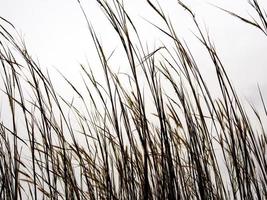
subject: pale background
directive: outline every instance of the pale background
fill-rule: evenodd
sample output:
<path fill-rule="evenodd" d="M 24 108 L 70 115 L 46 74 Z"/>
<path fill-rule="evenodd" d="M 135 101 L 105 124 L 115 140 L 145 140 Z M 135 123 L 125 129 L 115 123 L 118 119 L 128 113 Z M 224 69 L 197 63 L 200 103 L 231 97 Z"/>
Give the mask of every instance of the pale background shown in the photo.
<path fill-rule="evenodd" d="M 13 23 L 18 31 L 24 39 L 31 54 L 40 64 L 43 68 L 47 68 L 52 75 L 56 80 L 58 75 L 55 69 L 59 70 L 68 78 L 73 81 L 80 80 L 80 70 L 79 63 L 85 63 L 88 61 L 95 70 L 97 67 L 96 55 L 93 44 L 88 31 L 84 17 L 76 0 L 0 0 L 0 15 Z M 265 97 L 267 94 L 266 66 L 267 60 L 267 37 L 257 30 L 228 15 L 209 4 L 211 3 L 230 10 L 249 18 L 249 14 L 256 16 L 248 5 L 246 0 L 215 0 L 211 1 L 197 0 L 190 0 L 188 4 L 197 15 L 197 19 L 203 24 L 205 23 L 212 39 L 224 63 L 230 77 L 239 94 L 245 99 L 260 109 L 259 98 L 257 88 L 257 84 L 259 84 Z M 161 34 L 150 25 L 144 19 L 160 24 L 159 19 L 147 4 L 145 0 L 125 0 L 126 10 L 130 13 L 137 25 L 144 40 L 151 46 L 162 39 Z M 82 4 L 89 19 L 92 23 L 97 33 L 100 37 L 107 51 L 112 51 L 118 44 L 113 31 L 95 0 L 83 0 Z M 194 30 L 191 20 L 186 12 L 178 6 L 175 0 L 159 0 L 159 2 L 165 10 L 173 19 L 180 37 L 185 39 L 193 48 L 197 45 L 195 40 L 189 41 L 192 36 L 191 30 Z M 209 77 L 209 70 L 205 65 L 205 60 L 199 59 L 204 72 Z M 64 87 L 64 83 L 59 81 L 57 87 L 59 88 Z M 194 53 L 201 55 L 196 48 Z M 211 75 L 210 79 L 212 83 L 213 78 Z"/>

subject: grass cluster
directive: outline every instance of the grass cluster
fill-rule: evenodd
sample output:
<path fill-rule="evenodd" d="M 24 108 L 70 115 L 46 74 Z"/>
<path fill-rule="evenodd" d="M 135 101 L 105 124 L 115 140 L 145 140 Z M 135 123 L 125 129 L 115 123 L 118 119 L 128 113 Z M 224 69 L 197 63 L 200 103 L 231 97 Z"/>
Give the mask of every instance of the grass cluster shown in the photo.
<path fill-rule="evenodd" d="M 182 2 L 178 0 L 178 5 L 183 7 L 192 18 L 197 31 L 195 35 L 203 46 L 203 53 L 208 54 L 214 68 L 220 96 L 213 97 L 198 64 L 185 42 L 179 38 L 171 21 L 160 7 L 148 0 L 147 3 L 164 24 L 163 26 L 152 25 L 173 43 L 171 48 L 164 45 L 152 51 L 142 44 L 137 29 L 120 1 L 114 0 L 111 4 L 104 0 L 97 0 L 99 4 L 120 40 L 129 68 L 129 74 L 114 73 L 109 61 L 110 57 L 105 50 L 81 6 L 101 64 L 105 80 L 99 81 L 90 68 L 81 64 L 83 81 L 86 92 L 82 92 L 74 83 L 63 77 L 80 101 L 79 106 L 71 99 L 65 99 L 56 91 L 48 73 L 44 72 L 32 58 L 27 50 L 26 45 L 12 34 L 15 29 L 11 23 L 1 17 L 0 22 L 1 97 L 4 113 L 1 113 L 0 132 L 0 199 L 204 199 L 267 199 L 267 139 L 264 127 L 267 121 L 254 110 L 257 121 L 252 120 L 242 104 L 208 35 L 203 32 L 194 13 Z M 258 18 L 250 20 L 229 11 L 224 11 L 267 34 L 267 17 L 265 11 L 256 0 L 248 0 Z M 262 95 L 259 89 L 263 106 L 267 118 L 267 113 Z"/>

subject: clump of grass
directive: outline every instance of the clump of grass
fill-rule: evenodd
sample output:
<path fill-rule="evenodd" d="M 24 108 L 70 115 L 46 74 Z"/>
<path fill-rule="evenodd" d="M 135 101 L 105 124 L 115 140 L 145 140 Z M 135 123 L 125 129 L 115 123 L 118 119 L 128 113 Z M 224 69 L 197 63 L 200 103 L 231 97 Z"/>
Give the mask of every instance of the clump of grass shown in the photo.
<path fill-rule="evenodd" d="M 81 6 L 103 70 L 105 81 L 99 82 L 90 68 L 81 65 L 86 94 L 67 79 L 63 77 L 80 101 L 79 106 L 71 100 L 65 99 L 56 91 L 48 73 L 45 73 L 31 57 L 24 43 L 16 39 L 12 33 L 16 28 L 2 17 L 0 27 L 1 39 L 0 46 L 2 95 L 6 107 L 0 126 L 0 199 L 7 199 L 266 199 L 267 193 L 266 135 L 263 120 L 254 109 L 261 128 L 257 128 L 251 120 L 243 106 L 208 35 L 203 32 L 194 13 L 183 2 L 177 1 L 190 15 L 197 29 L 196 35 L 208 54 L 216 73 L 220 97 L 215 98 L 208 86 L 197 62 L 185 42 L 178 37 L 174 26 L 160 7 L 147 0 L 148 4 L 164 23 L 164 27 L 155 26 L 161 33 L 169 38 L 173 45 L 173 50 L 164 45 L 152 51 L 143 46 L 136 27 L 120 2 L 115 0 L 111 5 L 106 1 L 98 0 L 99 3 L 119 38 L 131 72 L 126 75 L 128 82 L 119 74 L 113 72 L 106 52 Z M 248 1 L 259 16 L 259 21 L 246 19 L 229 11 L 225 11 L 266 33 L 266 14 L 257 1 Z M 266 115 L 267 113 L 263 98 L 260 92 Z"/>

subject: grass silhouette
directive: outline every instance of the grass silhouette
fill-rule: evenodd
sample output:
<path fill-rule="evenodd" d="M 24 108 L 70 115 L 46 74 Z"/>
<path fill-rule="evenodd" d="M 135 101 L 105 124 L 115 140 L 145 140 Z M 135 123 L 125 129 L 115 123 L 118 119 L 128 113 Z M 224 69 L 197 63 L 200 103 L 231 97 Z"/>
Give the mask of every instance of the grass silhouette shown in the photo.
<path fill-rule="evenodd" d="M 208 35 L 203 32 L 193 12 L 183 2 L 178 1 L 179 5 L 186 10 L 191 17 L 197 30 L 195 35 L 203 46 L 214 68 L 220 94 L 219 99 L 211 93 L 199 66 L 185 42 L 179 38 L 171 21 L 159 6 L 147 0 L 147 4 L 162 21 L 164 26 L 152 25 L 163 35 L 172 41 L 173 50 L 164 45 L 152 51 L 148 51 L 141 41 L 137 29 L 120 1 L 115 0 L 110 3 L 104 0 L 97 0 L 99 4 L 120 40 L 130 70 L 128 74 L 121 75 L 113 72 L 109 64 L 110 55 L 106 55 L 105 50 L 81 6 L 85 18 L 99 58 L 105 79 L 100 82 L 89 67 L 80 65 L 86 94 L 82 93 L 78 87 L 62 75 L 82 104 L 76 106 L 72 99 L 65 99 L 56 91 L 48 73 L 43 71 L 30 55 L 23 40 L 16 39 L 15 27 L 4 18 L 0 18 L 0 51 L 3 100 L 7 106 L 5 115 L 9 120 L 2 119 L 0 125 L 0 199 L 7 199 L 220 199 L 265 199 L 267 195 L 266 133 L 264 128 L 265 120 L 254 110 L 257 122 L 251 120 L 240 100 Z M 248 2 L 258 15 L 258 20 L 245 18 L 227 10 L 221 9 L 267 35 L 267 17 L 265 11 L 256 0 Z M 262 94 L 259 90 L 266 117 L 267 111 Z M 169 96 L 165 85 L 173 92 Z"/>

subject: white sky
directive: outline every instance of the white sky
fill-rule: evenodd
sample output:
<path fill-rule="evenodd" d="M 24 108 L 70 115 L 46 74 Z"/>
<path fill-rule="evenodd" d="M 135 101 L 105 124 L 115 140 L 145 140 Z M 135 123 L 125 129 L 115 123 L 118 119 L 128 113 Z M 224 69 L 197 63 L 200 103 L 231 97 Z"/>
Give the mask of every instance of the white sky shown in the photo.
<path fill-rule="evenodd" d="M 80 73 L 79 63 L 86 63 L 86 60 L 93 64 L 96 56 L 92 42 L 82 13 L 76 0 L 0 0 L 0 15 L 14 24 L 25 40 L 30 52 L 40 63 L 43 68 L 48 68 L 51 72 L 55 72 L 54 67 L 60 70 L 69 78 L 74 81 L 79 79 Z M 257 83 L 261 86 L 263 93 L 267 95 L 266 65 L 267 61 L 267 37 L 257 30 L 249 26 L 211 6 L 208 2 L 236 12 L 246 17 L 249 17 L 248 13 L 254 14 L 249 7 L 246 0 L 215 0 L 211 1 L 197 0 L 191 0 L 189 6 L 196 12 L 198 21 L 205 23 L 230 76 L 240 95 L 250 99 L 254 104 L 258 104 L 254 97 L 257 92 Z M 152 46 L 161 39 L 161 34 L 145 21 L 143 17 L 152 22 L 158 23 L 159 18 L 155 17 L 155 13 L 145 4 L 145 0 L 124 0 L 126 9 L 133 17 L 137 24 L 145 41 Z M 85 11 L 107 50 L 111 51 L 118 45 L 114 37 L 114 33 L 104 17 L 95 0 L 82 0 Z M 176 25 L 178 32 L 182 38 L 188 39 L 192 29 L 192 22 L 188 17 L 187 13 L 178 7 L 175 0 L 159 0 L 159 2 L 171 17 Z M 207 72 L 207 77 L 209 69 L 205 68 L 205 60 L 200 60 L 203 65 L 203 71 Z M 193 40 L 191 44 L 194 48 L 195 43 Z M 186 40 L 190 44 L 191 41 Z"/>

